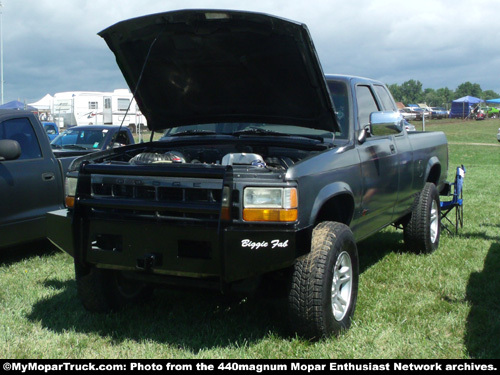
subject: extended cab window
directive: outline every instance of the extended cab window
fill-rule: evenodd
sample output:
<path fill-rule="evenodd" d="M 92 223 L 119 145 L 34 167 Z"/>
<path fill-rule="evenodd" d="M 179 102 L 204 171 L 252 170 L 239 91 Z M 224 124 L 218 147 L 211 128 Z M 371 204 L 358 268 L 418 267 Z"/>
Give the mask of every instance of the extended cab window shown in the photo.
<path fill-rule="evenodd" d="M 0 139 L 8 139 L 15 140 L 20 144 L 22 153 L 19 159 L 26 159 L 41 158 L 41 152 L 39 144 L 33 128 L 28 118 L 18 118 L 16 119 L 6 120 L 0 124 Z"/>
<path fill-rule="evenodd" d="M 332 81 L 328 81 L 327 83 L 333 103 L 334 103 L 337 119 L 341 128 L 341 132 L 334 134 L 336 138 L 344 139 L 348 139 L 349 129 L 349 106 L 347 92 L 347 87 L 345 83 L 341 82 Z"/>
<path fill-rule="evenodd" d="M 356 86 L 356 92 L 358 111 L 358 121 L 360 126 L 362 127 L 369 124 L 370 120 L 370 115 L 372 112 L 376 112 L 380 110 L 369 86 L 361 86 Z"/>
<path fill-rule="evenodd" d="M 375 90 L 380 100 L 383 107 L 384 111 L 397 111 L 397 109 L 390 95 L 385 87 L 380 85 L 374 85 Z"/>

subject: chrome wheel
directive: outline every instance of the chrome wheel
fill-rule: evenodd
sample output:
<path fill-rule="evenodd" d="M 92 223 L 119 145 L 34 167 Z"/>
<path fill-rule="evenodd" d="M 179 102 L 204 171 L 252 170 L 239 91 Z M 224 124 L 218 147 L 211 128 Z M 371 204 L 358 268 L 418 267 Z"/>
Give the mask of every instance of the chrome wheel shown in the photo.
<path fill-rule="evenodd" d="M 431 205 L 430 220 L 430 239 L 433 244 L 436 240 L 438 235 L 439 225 L 439 213 L 437 201 L 433 200 Z"/>
<path fill-rule="evenodd" d="M 353 269 L 351 259 L 347 252 L 342 252 L 337 259 L 333 272 L 333 277 L 331 291 L 331 300 L 332 310 L 334 317 L 337 321 L 341 321 L 345 316 L 350 306 L 351 301 Z"/>

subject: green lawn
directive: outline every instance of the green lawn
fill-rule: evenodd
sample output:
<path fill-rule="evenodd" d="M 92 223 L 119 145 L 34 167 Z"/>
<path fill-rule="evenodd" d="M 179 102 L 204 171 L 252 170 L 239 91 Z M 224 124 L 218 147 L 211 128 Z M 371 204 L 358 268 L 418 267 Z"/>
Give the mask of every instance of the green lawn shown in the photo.
<path fill-rule="evenodd" d="M 286 327 L 285 311 L 282 301 L 269 298 L 248 297 L 244 299 L 226 298 L 213 293 L 158 290 L 150 303 L 107 315 L 91 314 L 85 311 L 77 299 L 72 259 L 64 253 L 37 248 L 1 252 L 0 265 L 0 358 L 311 358 L 500 358 L 500 204 L 498 200 L 500 152 L 496 138 L 500 120 L 470 121 L 435 120 L 426 122 L 426 130 L 444 130 L 450 142 L 450 175 L 454 175 L 455 167 L 463 163 L 467 169 L 464 192 L 465 206 L 465 225 L 458 236 L 442 235 L 440 248 L 431 255 L 418 255 L 404 252 L 401 231 L 390 228 L 359 244 L 361 267 L 359 298 L 352 328 L 343 334 L 316 342 L 309 342 L 289 334 Z M 489 146 L 467 145 L 480 142 Z"/>

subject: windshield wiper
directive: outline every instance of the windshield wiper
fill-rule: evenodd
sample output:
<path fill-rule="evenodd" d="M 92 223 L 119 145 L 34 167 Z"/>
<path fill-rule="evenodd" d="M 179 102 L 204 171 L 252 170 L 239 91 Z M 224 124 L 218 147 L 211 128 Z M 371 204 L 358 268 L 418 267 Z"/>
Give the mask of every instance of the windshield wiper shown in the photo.
<path fill-rule="evenodd" d="M 173 134 L 169 134 L 166 136 L 172 136 L 170 137 L 178 136 L 197 135 L 213 135 L 217 133 L 215 131 L 205 130 L 187 130 L 177 133 Z"/>
<path fill-rule="evenodd" d="M 245 135 L 249 134 L 252 135 L 264 135 L 285 136 L 290 136 L 290 134 L 278 132 L 266 129 L 260 128 L 248 128 L 246 129 L 245 129 L 234 132 L 230 134 L 234 136 Z"/>
<path fill-rule="evenodd" d="M 63 149 L 68 149 L 83 150 L 87 150 L 88 148 L 83 146 L 71 144 L 67 144 L 62 146 Z"/>
<path fill-rule="evenodd" d="M 51 147 L 55 149 L 62 148 L 62 146 L 55 144 L 51 144 Z"/>

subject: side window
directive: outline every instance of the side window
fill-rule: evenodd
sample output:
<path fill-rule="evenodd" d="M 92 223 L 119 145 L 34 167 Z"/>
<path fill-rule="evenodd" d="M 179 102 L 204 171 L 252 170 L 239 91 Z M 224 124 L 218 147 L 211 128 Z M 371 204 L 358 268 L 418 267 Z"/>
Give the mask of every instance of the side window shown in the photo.
<path fill-rule="evenodd" d="M 397 111 L 395 104 L 386 88 L 383 86 L 379 85 L 375 85 L 375 90 L 378 96 L 382 103 L 383 109 L 386 111 Z"/>
<path fill-rule="evenodd" d="M 106 109 L 110 109 L 111 107 L 111 98 L 105 98 L 104 101 L 104 108 Z"/>
<path fill-rule="evenodd" d="M 5 122 L 0 123 L 0 139 L 10 139 L 15 140 L 20 144 L 22 153 L 18 160 L 23 159 L 41 158 L 41 152 L 39 144 L 33 128 L 28 118 L 19 118 L 3 121 Z"/>
<path fill-rule="evenodd" d="M 129 143 L 129 138 L 126 132 L 127 131 L 120 131 L 116 136 L 115 142 L 116 142 L 122 145 L 128 145 Z"/>
<path fill-rule="evenodd" d="M 328 86 L 332 100 L 334 104 L 337 118 L 341 129 L 341 134 L 335 134 L 336 138 L 344 139 L 348 139 L 349 129 L 349 104 L 347 94 L 347 88 L 345 84 L 346 83 L 333 81 L 328 81 Z"/>
<path fill-rule="evenodd" d="M 52 135 L 57 134 L 56 128 L 52 125 L 47 125 L 45 128 L 47 134 L 48 134 Z"/>
<path fill-rule="evenodd" d="M 370 115 L 372 112 L 376 112 L 380 110 L 377 105 L 376 101 L 369 86 L 363 86 L 359 85 L 361 86 L 356 86 L 356 92 L 358 111 L 358 121 L 360 126 L 362 127 L 369 124 L 370 119 Z"/>
<path fill-rule="evenodd" d="M 130 100 L 125 98 L 118 98 L 117 101 L 118 107 L 118 111 L 125 111 L 127 110 L 129 106 Z"/>

